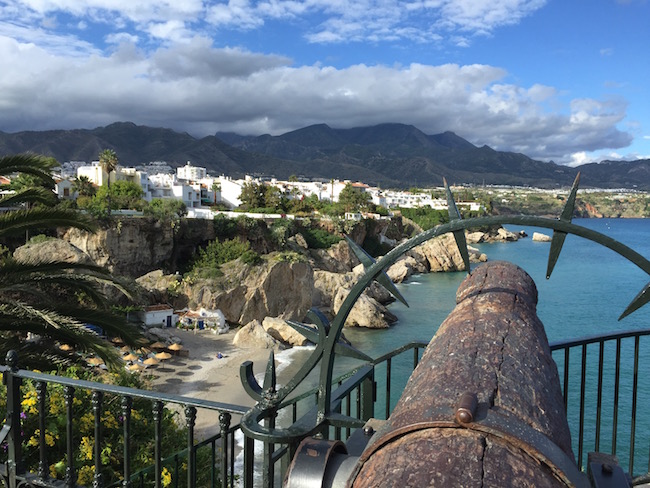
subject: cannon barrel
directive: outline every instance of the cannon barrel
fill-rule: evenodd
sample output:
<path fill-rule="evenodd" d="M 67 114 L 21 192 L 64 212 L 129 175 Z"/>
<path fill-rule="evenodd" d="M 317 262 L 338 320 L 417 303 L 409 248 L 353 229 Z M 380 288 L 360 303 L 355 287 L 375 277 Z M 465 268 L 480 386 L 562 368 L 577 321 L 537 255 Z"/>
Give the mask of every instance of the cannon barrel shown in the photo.
<path fill-rule="evenodd" d="M 585 481 L 575 465 L 557 369 L 552 357 L 543 325 L 536 314 L 537 290 L 533 280 L 518 266 L 504 262 L 492 262 L 475 269 L 458 288 L 456 307 L 443 323 L 430 343 L 390 417 L 378 431 L 362 454 L 348 482 L 354 488 L 372 487 L 439 486 L 548 487 L 582 485 Z"/>

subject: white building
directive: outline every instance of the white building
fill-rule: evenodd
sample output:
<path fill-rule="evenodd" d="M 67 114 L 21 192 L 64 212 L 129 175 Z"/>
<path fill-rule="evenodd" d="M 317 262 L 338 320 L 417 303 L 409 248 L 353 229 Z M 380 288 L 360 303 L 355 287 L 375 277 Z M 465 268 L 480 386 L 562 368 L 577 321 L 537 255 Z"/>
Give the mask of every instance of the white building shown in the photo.
<path fill-rule="evenodd" d="M 73 183 L 68 179 L 56 179 L 55 182 L 55 186 L 54 191 L 59 198 L 64 199 L 72 199 L 77 197 L 74 193 L 72 189 Z"/>
<path fill-rule="evenodd" d="M 179 319 L 170 305 L 166 304 L 159 304 L 150 306 L 144 308 L 144 310 L 136 313 L 145 326 L 150 327 L 171 327 L 175 326 Z"/>
<path fill-rule="evenodd" d="M 177 178 L 180 180 L 195 181 L 200 180 L 207 177 L 207 172 L 206 168 L 198 167 L 191 165 L 189 160 L 184 167 L 177 167 Z"/>

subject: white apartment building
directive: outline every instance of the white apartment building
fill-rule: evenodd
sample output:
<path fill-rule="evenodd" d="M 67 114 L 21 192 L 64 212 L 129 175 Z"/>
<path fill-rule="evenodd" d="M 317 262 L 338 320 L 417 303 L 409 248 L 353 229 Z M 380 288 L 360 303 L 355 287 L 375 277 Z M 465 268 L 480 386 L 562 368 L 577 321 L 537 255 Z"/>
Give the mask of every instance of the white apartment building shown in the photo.
<path fill-rule="evenodd" d="M 199 167 L 191 165 L 190 161 L 188 161 L 185 166 L 177 168 L 177 178 L 180 180 L 195 181 L 203 179 L 207 177 L 207 172 L 206 168 Z"/>

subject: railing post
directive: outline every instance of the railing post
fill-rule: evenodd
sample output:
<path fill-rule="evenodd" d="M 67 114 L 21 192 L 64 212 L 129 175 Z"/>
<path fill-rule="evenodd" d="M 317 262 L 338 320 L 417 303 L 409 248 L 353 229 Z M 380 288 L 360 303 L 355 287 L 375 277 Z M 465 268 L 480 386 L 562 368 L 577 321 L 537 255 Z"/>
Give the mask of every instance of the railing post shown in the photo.
<path fill-rule="evenodd" d="M 372 372 L 361 384 L 361 387 L 359 393 L 361 395 L 360 408 L 360 418 L 365 421 L 369 420 L 370 418 L 374 417 L 374 403 L 376 395 L 376 384 L 374 380 L 374 368 Z"/>
<path fill-rule="evenodd" d="M 73 417 L 74 397 L 75 389 L 70 386 L 64 386 L 64 396 L 66 407 L 66 443 L 67 455 L 65 477 L 65 484 L 66 488 L 72 488 L 76 486 L 76 481 L 74 465 L 74 454 L 73 431 Z"/>
<path fill-rule="evenodd" d="M 7 389 L 7 422 L 10 427 L 7 440 L 8 444 L 8 450 L 7 473 L 9 481 L 9 488 L 15 488 L 17 484 L 16 476 L 23 473 L 24 469 L 22 458 L 22 448 L 21 421 L 20 417 L 21 407 L 21 397 L 20 388 L 22 383 L 22 379 L 14 374 L 18 371 L 18 356 L 17 352 L 12 350 L 7 353 L 6 358 L 6 363 L 11 369 L 5 373 L 5 382 Z"/>
<path fill-rule="evenodd" d="M 154 464 L 155 468 L 155 487 L 160 488 L 162 484 L 161 474 L 162 468 L 162 413 L 163 405 L 161 401 L 155 401 L 153 405 L 154 436 L 154 453 L 155 459 Z M 175 481 L 178 482 L 178 469 L 176 468 L 174 475 Z"/>
<path fill-rule="evenodd" d="M 222 478 L 221 486 L 225 488 L 229 485 L 228 480 L 228 431 L 230 427 L 231 419 L 231 415 L 226 412 L 221 412 L 219 416 L 219 420 L 221 436 L 221 446 L 222 450 L 221 457 L 221 480 Z"/>
<path fill-rule="evenodd" d="M 92 395 L 92 403 L 94 414 L 94 451 L 95 471 L 92 486 L 94 488 L 103 488 L 102 462 L 102 425 L 101 416 L 102 412 L 103 392 L 99 391 L 94 391 Z"/>
<path fill-rule="evenodd" d="M 195 407 L 189 406 L 185 406 L 186 424 L 188 430 L 187 439 L 188 458 L 187 467 L 188 471 L 187 476 L 187 484 L 188 488 L 192 488 L 196 486 L 196 455 L 194 445 L 194 430 L 197 412 Z"/>
<path fill-rule="evenodd" d="M 48 467 L 46 441 L 46 398 L 47 386 L 45 381 L 39 381 L 36 386 L 37 395 L 37 399 L 39 406 L 39 453 L 38 476 L 41 481 L 47 480 L 48 475 Z"/>
<path fill-rule="evenodd" d="M 125 488 L 130 488 L 132 485 L 131 481 L 130 442 L 130 438 L 131 436 L 130 431 L 132 404 L 132 398 L 127 396 L 122 397 L 123 431 L 124 433 L 124 478 L 121 485 Z"/>

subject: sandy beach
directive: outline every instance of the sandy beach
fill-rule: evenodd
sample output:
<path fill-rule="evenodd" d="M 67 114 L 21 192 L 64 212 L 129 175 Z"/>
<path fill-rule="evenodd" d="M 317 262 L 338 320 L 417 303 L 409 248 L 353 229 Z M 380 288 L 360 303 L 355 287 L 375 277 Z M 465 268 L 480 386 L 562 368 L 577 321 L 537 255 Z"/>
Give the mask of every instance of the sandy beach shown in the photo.
<path fill-rule="evenodd" d="M 176 355 L 153 368 L 147 370 L 147 374 L 152 375 L 152 389 L 161 392 L 250 407 L 255 404 L 243 389 L 240 378 L 240 365 L 247 360 L 254 361 L 254 371 L 256 375 L 264 374 L 270 350 L 240 349 L 232 345 L 235 332 L 231 330 L 227 334 L 216 335 L 206 330 L 197 332 L 181 330 L 175 330 L 174 335 L 180 338 L 183 349 L 183 355 Z M 218 413 L 200 408 L 197 414 L 196 432 L 202 438 L 218 432 Z M 222 358 L 216 356 L 221 352 Z M 233 422 L 239 421 L 233 417 Z"/>

